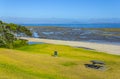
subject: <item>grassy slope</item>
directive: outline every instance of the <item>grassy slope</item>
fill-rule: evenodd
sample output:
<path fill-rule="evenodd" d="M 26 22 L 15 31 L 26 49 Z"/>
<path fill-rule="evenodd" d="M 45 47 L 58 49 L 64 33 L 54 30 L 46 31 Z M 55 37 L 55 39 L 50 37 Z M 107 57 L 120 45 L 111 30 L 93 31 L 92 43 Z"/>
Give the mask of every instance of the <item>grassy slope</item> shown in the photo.
<path fill-rule="evenodd" d="M 120 71 L 120 56 L 112 55 L 107 54 L 94 51 L 87 50 L 78 48 L 75 48 L 67 46 L 57 45 L 46 44 L 42 44 L 40 45 L 35 45 L 25 46 L 20 48 L 16 50 L 4 49 L 1 48 L 0 51 L 0 79 L 119 79 L 120 77 L 119 75 Z M 89 63 L 90 60 L 95 60 L 93 59 L 101 60 L 105 62 L 110 69 L 106 71 L 101 71 L 90 69 L 84 67 L 84 64 Z M 51 56 L 56 49 L 59 53 L 59 57 L 55 57 Z"/>

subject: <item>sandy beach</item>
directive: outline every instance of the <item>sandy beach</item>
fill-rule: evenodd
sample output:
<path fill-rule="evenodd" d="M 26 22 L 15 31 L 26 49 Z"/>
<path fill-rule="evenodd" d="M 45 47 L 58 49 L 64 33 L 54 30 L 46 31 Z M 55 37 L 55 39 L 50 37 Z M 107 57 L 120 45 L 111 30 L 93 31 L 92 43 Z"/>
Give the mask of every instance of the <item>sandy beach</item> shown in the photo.
<path fill-rule="evenodd" d="M 96 43 L 88 42 L 84 42 L 70 41 L 56 40 L 48 39 L 44 39 L 34 38 L 30 38 L 22 37 L 22 39 L 26 39 L 30 41 L 31 42 L 41 42 L 53 44 L 66 45 L 76 47 L 83 47 L 97 50 L 98 51 L 105 52 L 111 54 L 120 55 L 120 45 L 107 44 L 101 43 Z"/>

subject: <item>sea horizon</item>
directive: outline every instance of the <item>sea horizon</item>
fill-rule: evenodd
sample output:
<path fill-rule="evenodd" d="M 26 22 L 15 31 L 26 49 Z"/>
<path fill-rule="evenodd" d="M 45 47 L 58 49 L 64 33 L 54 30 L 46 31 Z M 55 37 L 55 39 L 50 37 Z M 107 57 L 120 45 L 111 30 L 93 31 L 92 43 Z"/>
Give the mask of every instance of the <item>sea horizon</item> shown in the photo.
<path fill-rule="evenodd" d="M 25 24 L 20 24 L 18 25 L 27 26 L 37 26 L 37 27 L 41 26 L 45 26 L 58 27 L 70 27 L 75 28 L 73 27 L 78 28 L 120 28 L 120 23 L 88 23 L 74 24 L 68 24 L 70 23 L 66 24 L 68 23 L 64 24 L 38 24 L 40 23 L 36 24 L 38 23 L 34 24 L 27 23 Z"/>

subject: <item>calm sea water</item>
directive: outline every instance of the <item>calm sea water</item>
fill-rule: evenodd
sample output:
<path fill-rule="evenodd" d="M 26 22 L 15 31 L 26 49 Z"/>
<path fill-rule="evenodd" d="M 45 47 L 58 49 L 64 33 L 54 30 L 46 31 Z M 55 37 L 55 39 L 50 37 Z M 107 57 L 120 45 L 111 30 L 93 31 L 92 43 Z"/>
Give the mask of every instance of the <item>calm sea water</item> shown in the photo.
<path fill-rule="evenodd" d="M 120 23 L 118 24 L 21 24 L 19 25 L 28 26 L 47 26 L 60 27 L 70 27 L 83 28 L 120 28 Z"/>

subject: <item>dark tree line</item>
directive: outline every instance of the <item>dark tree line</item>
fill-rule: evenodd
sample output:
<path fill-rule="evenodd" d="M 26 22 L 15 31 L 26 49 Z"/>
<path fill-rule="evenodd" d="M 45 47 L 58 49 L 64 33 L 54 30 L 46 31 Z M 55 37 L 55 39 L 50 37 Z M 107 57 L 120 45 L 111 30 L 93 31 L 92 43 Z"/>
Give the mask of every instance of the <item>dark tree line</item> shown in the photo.
<path fill-rule="evenodd" d="M 23 35 L 26 36 L 32 36 L 32 34 L 29 29 L 26 28 L 26 27 L 11 23 L 7 23 L 0 21 L 0 47 L 11 48 L 13 48 L 25 45 L 27 44 L 27 40 L 25 40 L 18 38 L 18 37 L 22 35 L 23 37 Z"/>

